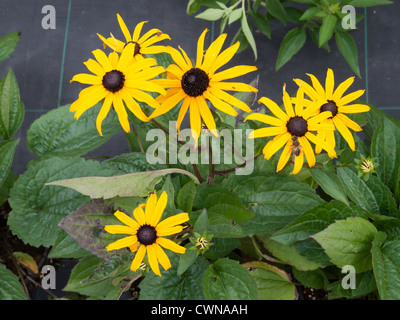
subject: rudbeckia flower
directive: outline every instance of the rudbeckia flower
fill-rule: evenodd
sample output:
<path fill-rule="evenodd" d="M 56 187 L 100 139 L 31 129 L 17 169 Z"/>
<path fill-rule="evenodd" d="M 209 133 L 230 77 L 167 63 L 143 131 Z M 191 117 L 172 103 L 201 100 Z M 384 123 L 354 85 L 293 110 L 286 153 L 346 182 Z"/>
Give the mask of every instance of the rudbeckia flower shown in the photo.
<path fill-rule="evenodd" d="M 118 40 L 110 33 L 111 37 L 107 38 L 103 37 L 102 35 L 98 34 L 99 38 L 103 41 L 104 45 L 109 47 L 113 50 L 117 52 L 121 53 L 125 47 L 129 43 L 133 43 L 135 49 L 133 54 L 134 60 L 142 59 L 144 54 L 155 54 L 163 52 L 166 52 L 166 47 L 158 45 L 152 45 L 166 39 L 170 40 L 169 35 L 163 33 L 158 29 L 154 28 L 144 34 L 145 35 L 140 36 L 143 26 L 143 25 L 149 21 L 143 21 L 137 24 L 133 32 L 132 37 L 124 21 L 118 13 L 117 18 L 122 32 L 125 38 L 125 41 Z"/>
<path fill-rule="evenodd" d="M 268 159 L 285 145 L 278 162 L 276 172 L 282 170 L 292 154 L 294 161 L 294 168 L 291 174 L 297 174 L 302 168 L 304 161 L 304 154 L 310 168 L 316 164 L 315 155 L 309 141 L 326 150 L 330 157 L 337 157 L 333 146 L 315 135 L 310 131 L 334 131 L 334 125 L 320 122 L 330 117 L 332 112 L 326 111 L 312 117 L 312 115 L 315 111 L 315 105 L 311 104 L 306 108 L 304 108 L 304 92 L 301 86 L 297 92 L 295 106 L 294 109 L 290 97 L 284 88 L 283 95 L 284 111 L 274 102 L 268 98 L 263 97 L 258 101 L 267 106 L 276 117 L 259 113 L 253 113 L 246 117 L 244 121 L 251 120 L 256 120 L 272 126 L 258 129 L 251 132 L 248 137 L 249 139 L 276 136 L 267 143 L 263 150 L 264 158 Z"/>
<path fill-rule="evenodd" d="M 224 91 L 257 92 L 257 89 L 247 84 L 235 82 L 223 82 L 226 80 L 249 73 L 258 69 L 253 66 L 248 66 L 242 65 L 233 67 L 217 73 L 218 69 L 230 61 L 239 48 L 239 42 L 221 52 L 221 50 L 227 35 L 225 34 L 220 35 L 209 47 L 204 54 L 204 42 L 205 36 L 208 30 L 206 28 L 198 39 L 196 64 L 194 66 L 185 51 L 180 48 L 181 52 L 173 48 L 169 50 L 172 58 L 176 64 L 172 64 L 166 68 L 167 75 L 167 79 L 156 79 L 152 81 L 166 88 L 170 88 L 165 96 L 157 98 L 161 105 L 150 116 L 151 119 L 166 113 L 183 100 L 178 116 L 177 123 L 177 131 L 179 132 L 182 121 L 189 108 L 190 115 L 190 124 L 192 131 L 192 135 L 196 143 L 201 131 L 202 125 L 202 118 L 209 131 L 218 137 L 215 121 L 208 105 L 207 100 L 217 109 L 235 117 L 238 113 L 232 106 L 236 107 L 246 112 L 251 112 L 251 110 L 246 104 Z"/>
<path fill-rule="evenodd" d="M 144 113 L 136 100 L 146 103 L 154 108 L 159 106 L 158 102 L 149 94 L 143 91 L 156 92 L 162 94 L 166 93 L 165 89 L 158 85 L 148 80 L 153 78 L 163 72 L 164 68 L 159 66 L 152 67 L 158 63 L 152 58 L 145 59 L 132 63 L 131 57 L 135 48 L 134 44 L 129 44 L 124 50 L 120 57 L 116 52 L 110 53 L 108 57 L 104 52 L 98 49 L 92 52 L 96 60 L 90 59 L 84 63 L 92 74 L 76 74 L 71 81 L 77 81 L 81 83 L 91 85 L 81 91 L 77 100 L 71 104 L 70 111 L 75 112 L 74 117 L 77 119 L 87 110 L 100 101 L 104 99 L 101 109 L 97 117 L 96 126 L 100 135 L 102 136 L 101 125 L 110 110 L 111 106 L 113 106 L 118 116 L 119 121 L 124 131 L 130 132 L 130 125 L 128 119 L 128 115 L 124 105 L 141 121 L 149 121 L 148 117 Z"/>
<path fill-rule="evenodd" d="M 189 220 L 188 213 L 182 213 L 169 217 L 164 220 L 160 221 L 163 212 L 167 204 L 168 198 L 167 194 L 164 190 L 158 200 L 156 194 L 151 194 L 147 201 L 144 205 L 139 205 L 133 212 L 134 220 L 126 214 L 120 211 L 116 211 L 114 215 L 119 220 L 126 225 L 105 225 L 105 231 L 112 234 L 125 234 L 129 236 L 120 239 L 110 244 L 106 247 L 107 251 L 120 249 L 129 247 L 131 251 L 136 253 L 130 268 L 132 271 L 136 271 L 141 265 L 146 253 L 149 264 L 154 273 L 160 276 L 159 262 L 166 271 L 171 267 L 170 261 L 163 249 L 167 249 L 177 253 L 184 254 L 186 249 L 169 239 L 164 237 L 181 232 L 184 226 L 179 225 Z"/>
<path fill-rule="evenodd" d="M 317 112 L 331 111 L 332 115 L 322 123 L 329 124 L 333 124 L 346 141 L 351 149 L 355 152 L 355 143 L 353 135 L 349 129 L 356 131 L 362 131 L 362 128 L 355 122 L 345 115 L 348 114 L 366 112 L 370 110 L 369 106 L 362 104 L 349 104 L 364 94 L 364 90 L 358 90 L 350 94 L 344 95 L 345 91 L 349 88 L 354 81 L 354 77 L 349 78 L 343 82 L 334 90 L 334 74 L 332 70 L 328 69 L 324 88 L 316 77 L 312 74 L 308 74 L 312 82 L 312 86 L 299 79 L 293 79 L 299 85 L 301 84 L 305 92 L 309 97 L 311 99 L 319 105 Z M 328 142 L 329 145 L 336 146 L 334 131 L 322 131 L 318 133 L 318 137 Z M 322 149 L 318 146 L 316 146 L 315 153 L 320 153 Z"/>

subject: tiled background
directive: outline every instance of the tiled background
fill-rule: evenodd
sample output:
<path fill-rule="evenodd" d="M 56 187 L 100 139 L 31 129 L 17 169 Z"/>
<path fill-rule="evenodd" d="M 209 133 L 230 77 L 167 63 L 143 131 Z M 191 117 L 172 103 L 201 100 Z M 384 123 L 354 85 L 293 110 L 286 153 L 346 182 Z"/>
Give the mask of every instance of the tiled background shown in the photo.
<path fill-rule="evenodd" d="M 88 0 L 0 0 L 0 31 L 1 35 L 17 30 L 21 30 L 21 40 L 16 50 L 11 57 L 0 64 L 0 78 L 10 66 L 16 75 L 21 91 L 21 97 L 26 109 L 25 120 L 17 135 L 21 140 L 16 152 L 13 170 L 16 175 L 25 171 L 26 165 L 35 156 L 26 149 L 26 131 L 33 121 L 49 110 L 74 101 L 82 87 L 76 83 L 70 84 L 69 81 L 76 73 L 87 72 L 83 62 L 92 56 L 91 51 L 103 46 L 96 34 L 108 35 L 111 31 L 117 38 L 122 36 L 115 14 L 120 13 L 130 29 L 142 20 L 149 20 L 143 29 L 158 28 L 172 37 L 168 44 L 183 47 L 190 57 L 195 57 L 197 39 L 205 27 L 212 29 L 212 23 L 186 15 L 187 0 L 116 0 L 110 1 Z M 400 47 L 398 33 L 400 29 L 400 2 L 395 0 L 393 5 L 368 8 L 357 8 L 357 13 L 366 14 L 366 18 L 357 24 L 358 30 L 351 32 L 358 48 L 360 69 L 362 78 L 356 78 L 351 90 L 366 89 L 366 93 L 362 98 L 400 119 L 400 100 L 396 98 L 400 80 Z M 230 64 L 249 64 L 258 66 L 257 72 L 239 79 L 247 83 L 259 74 L 259 96 L 266 96 L 280 103 L 283 83 L 287 83 L 287 91 L 292 94 L 297 87 L 291 79 L 300 77 L 307 80 L 305 73 L 311 73 L 324 80 L 328 66 L 334 70 L 336 83 L 341 82 L 354 75 L 337 48 L 334 40 L 330 41 L 331 53 L 317 48 L 310 38 L 300 52 L 288 63 L 277 72 L 273 69 L 282 39 L 292 25 L 285 27 L 277 20 L 271 24 L 272 30 L 272 41 L 259 33 L 255 34 L 259 56 L 256 62 L 250 48 L 237 55 Z M 130 151 L 123 136 L 119 134 L 97 150 L 93 154 L 114 155 Z M 56 8 L 56 30 L 44 30 L 41 25 L 44 14 L 41 13 L 42 7 L 49 4 Z M 227 46 L 236 32 L 235 25 L 225 30 L 228 34 Z M 215 23 L 215 38 L 219 29 L 219 23 Z M 211 39 L 211 31 L 206 41 Z"/>

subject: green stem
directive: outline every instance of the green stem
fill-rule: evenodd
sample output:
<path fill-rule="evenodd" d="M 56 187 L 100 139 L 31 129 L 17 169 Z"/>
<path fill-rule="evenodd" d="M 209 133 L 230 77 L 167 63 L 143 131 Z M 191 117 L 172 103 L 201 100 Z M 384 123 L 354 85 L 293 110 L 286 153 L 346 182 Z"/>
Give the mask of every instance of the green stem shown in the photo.
<path fill-rule="evenodd" d="M 207 184 L 211 185 L 212 184 L 214 183 L 214 176 L 215 174 L 213 161 L 212 146 L 211 139 L 208 139 L 209 161 L 209 172 L 207 180 Z M 211 138 L 210 136 L 209 138 Z"/>

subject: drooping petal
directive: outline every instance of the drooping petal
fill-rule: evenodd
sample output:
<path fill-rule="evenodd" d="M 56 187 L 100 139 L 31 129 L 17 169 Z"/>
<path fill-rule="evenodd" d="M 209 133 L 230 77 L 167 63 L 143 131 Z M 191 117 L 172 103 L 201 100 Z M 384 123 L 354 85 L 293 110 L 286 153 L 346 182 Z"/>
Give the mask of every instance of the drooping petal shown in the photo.
<path fill-rule="evenodd" d="M 186 248 L 181 246 L 170 240 L 166 238 L 159 237 L 158 239 L 157 237 L 156 243 L 163 247 L 164 248 L 170 250 L 174 252 L 183 254 L 186 250 Z"/>
<path fill-rule="evenodd" d="M 165 270 L 169 270 L 167 269 L 171 268 L 171 264 L 169 259 L 162 248 L 156 243 L 154 243 L 153 246 L 159 262 L 164 269 Z"/>
<path fill-rule="evenodd" d="M 235 117 L 239 114 L 238 113 L 232 106 L 220 99 L 216 97 L 209 91 L 205 91 L 203 94 L 204 98 L 205 98 L 210 101 L 215 108 L 225 113 Z"/>
<path fill-rule="evenodd" d="M 325 141 L 320 138 L 309 132 L 308 131 L 305 135 L 305 136 L 309 141 L 313 142 L 316 146 L 320 146 L 322 149 L 326 150 L 330 158 L 331 157 L 336 157 L 336 153 L 334 149 L 335 146 Z M 331 131 L 325 131 L 328 133 Z"/>
<path fill-rule="evenodd" d="M 336 127 L 340 133 L 347 142 L 351 150 L 355 151 L 355 143 L 353 135 L 342 121 L 342 120 L 336 117 L 332 119 Z"/>
<path fill-rule="evenodd" d="M 302 152 L 300 152 L 299 156 L 296 156 L 295 159 L 294 168 L 291 174 L 295 175 L 295 174 L 299 173 L 304 163 L 304 153 Z"/>
<path fill-rule="evenodd" d="M 177 93 L 171 96 L 167 99 L 161 103 L 160 107 L 159 107 L 153 111 L 153 112 L 150 116 L 151 119 L 163 114 L 164 114 L 169 111 L 174 107 L 182 100 L 186 97 L 186 95 L 183 90 L 180 89 Z M 172 90 L 174 89 L 169 89 Z"/>
<path fill-rule="evenodd" d="M 191 99 L 189 98 L 185 98 L 183 102 L 178 115 L 176 127 L 177 127 L 177 131 L 179 134 L 180 130 L 181 124 L 186 114 L 190 104 Z"/>
<path fill-rule="evenodd" d="M 265 150 L 265 156 L 267 160 L 274 154 L 284 145 L 291 139 L 291 134 L 287 132 L 286 132 L 276 136 L 272 141 L 274 142 L 272 142 L 267 150 Z"/>
<path fill-rule="evenodd" d="M 213 134 L 217 137 L 218 137 L 218 133 L 216 129 L 216 124 L 213 116 L 204 98 L 200 96 L 195 98 L 197 102 L 199 109 L 200 114 L 204 122 L 207 127 L 211 132 Z"/>
<path fill-rule="evenodd" d="M 289 142 L 287 142 L 283 151 L 282 152 L 277 165 L 276 172 L 278 172 L 282 170 L 290 158 L 290 157 L 292 153 L 292 144 Z"/>
<path fill-rule="evenodd" d="M 109 112 L 113 101 L 112 94 L 107 94 L 109 95 L 106 95 L 105 99 L 98 115 L 96 119 L 96 127 L 101 137 L 102 136 L 103 136 L 101 128 L 101 125 L 103 121 Z"/>
<path fill-rule="evenodd" d="M 113 105 L 116 112 L 118 116 L 119 121 L 122 127 L 125 132 L 130 132 L 130 124 L 128 119 L 128 115 L 125 108 L 121 95 L 119 92 L 115 92 L 113 96 Z"/>
<path fill-rule="evenodd" d="M 311 146 L 309 142 L 306 137 L 303 136 L 298 138 L 303 151 L 307 160 L 309 167 L 313 167 L 315 165 L 316 161 L 315 155 Z"/>
<path fill-rule="evenodd" d="M 130 269 L 135 272 L 140 266 L 146 253 L 146 246 L 142 245 L 140 245 L 139 248 L 136 253 L 131 265 Z"/>
<path fill-rule="evenodd" d="M 335 116 L 338 118 L 349 128 L 357 132 L 362 131 L 362 128 L 355 122 L 345 115 L 340 113 L 339 113 Z"/>
<path fill-rule="evenodd" d="M 149 264 L 151 268 L 156 275 L 161 276 L 160 270 L 159 268 L 158 261 L 157 257 L 156 252 L 153 245 L 150 245 L 146 247 Z"/>

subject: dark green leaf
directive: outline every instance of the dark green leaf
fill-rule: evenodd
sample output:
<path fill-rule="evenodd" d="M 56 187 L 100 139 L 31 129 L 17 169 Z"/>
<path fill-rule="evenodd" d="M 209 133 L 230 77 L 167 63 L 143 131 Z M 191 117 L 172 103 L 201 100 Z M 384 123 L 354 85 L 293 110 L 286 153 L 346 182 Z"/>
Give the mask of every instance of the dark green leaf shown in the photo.
<path fill-rule="evenodd" d="M 271 39 L 271 29 L 270 24 L 266 16 L 263 15 L 258 12 L 252 13 L 253 20 L 256 26 L 261 32 L 262 33 L 270 39 Z"/>
<path fill-rule="evenodd" d="M 139 300 L 204 300 L 204 295 L 202 285 L 202 281 L 204 273 L 210 264 L 202 257 L 198 257 L 194 263 L 181 275 L 177 277 L 177 271 L 179 260 L 179 254 L 173 253 L 167 251 L 172 267 L 165 271 L 161 271 L 162 276 L 160 277 L 151 272 L 147 274 L 144 280 L 139 284 L 140 292 Z"/>
<path fill-rule="evenodd" d="M 0 263 L 0 300 L 28 300 L 23 288 L 16 275 L 6 268 L 6 266 Z"/>
<path fill-rule="evenodd" d="M 177 197 L 177 202 L 178 208 L 190 214 L 192 210 L 194 200 L 196 193 L 196 186 L 194 182 L 192 181 L 188 181 L 179 191 Z"/>
<path fill-rule="evenodd" d="M 0 62 L 9 57 L 14 51 L 20 39 L 20 34 L 22 34 L 18 31 L 14 31 L 0 38 Z"/>
<path fill-rule="evenodd" d="M 249 45 L 250 45 L 253 51 L 255 58 L 256 61 L 257 59 L 257 50 L 256 45 L 252 31 L 250 28 L 250 27 L 247 20 L 246 14 L 242 14 L 241 20 L 241 24 L 243 33 L 245 36 Z"/>
<path fill-rule="evenodd" d="M 256 283 L 246 268 L 240 265 L 238 261 L 233 260 L 226 258 L 221 258 L 214 262 L 205 272 L 203 280 L 203 286 L 205 299 L 210 300 L 252 300 L 257 299 L 258 295 Z"/>
<path fill-rule="evenodd" d="M 279 51 L 278 56 L 275 67 L 276 71 L 277 71 L 293 57 L 303 46 L 306 40 L 306 35 L 305 28 L 301 27 L 297 27 L 290 30 L 285 36 L 281 44 Z"/>
<path fill-rule="evenodd" d="M 328 15 L 323 18 L 322 26 L 321 27 L 319 33 L 319 47 L 322 47 L 322 45 L 330 40 L 333 34 L 337 20 L 336 16 L 332 15 Z"/>
<path fill-rule="evenodd" d="M 0 136 L 5 140 L 10 139 L 17 131 L 20 127 L 23 121 L 24 117 L 24 106 L 20 99 L 20 94 L 17 81 L 15 76 L 11 68 L 10 68 L 6 74 L 0 82 Z"/>
<path fill-rule="evenodd" d="M 281 3 L 279 0 L 266 0 L 266 6 L 267 12 L 273 16 L 274 17 L 280 20 L 285 26 L 286 24 L 287 17 L 286 12 Z"/>
<path fill-rule="evenodd" d="M 367 7 L 379 5 L 384 5 L 393 4 L 393 2 L 388 0 L 354 0 L 350 2 L 350 5 L 352 5 L 356 7 Z"/>
<path fill-rule="evenodd" d="M 357 47 L 353 39 L 349 33 L 342 31 L 336 30 L 335 33 L 336 42 L 338 47 L 340 51 L 351 68 L 356 75 L 361 78 L 358 62 L 358 56 Z"/>
<path fill-rule="evenodd" d="M 15 150 L 19 142 L 19 139 L 11 139 L 13 140 L 9 140 L 0 142 L 0 185 L 1 187 L 9 175 L 9 172 L 11 168 L 13 162 Z"/>
<path fill-rule="evenodd" d="M 121 130 L 116 113 L 117 112 L 111 111 L 103 122 L 102 127 L 103 136 L 100 136 L 96 128 L 96 119 L 102 104 L 98 104 L 87 110 L 77 121 L 69 110 L 69 104 L 50 111 L 33 122 L 27 133 L 27 144 L 30 151 L 34 153 L 39 157 L 46 156 L 81 156 L 105 143 L 114 135 Z"/>

